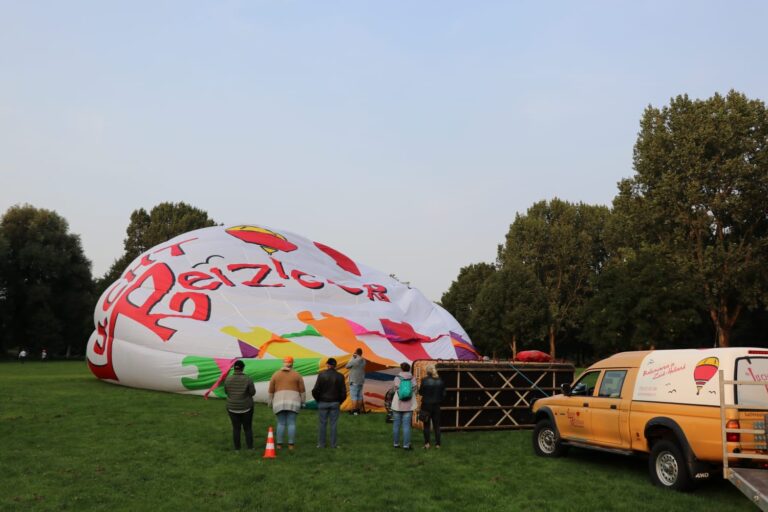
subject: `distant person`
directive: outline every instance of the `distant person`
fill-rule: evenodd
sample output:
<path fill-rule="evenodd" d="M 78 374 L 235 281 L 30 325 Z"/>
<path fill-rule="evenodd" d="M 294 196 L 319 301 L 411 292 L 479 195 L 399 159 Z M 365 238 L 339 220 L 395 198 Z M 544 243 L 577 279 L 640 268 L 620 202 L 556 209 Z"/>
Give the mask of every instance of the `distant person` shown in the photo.
<path fill-rule="evenodd" d="M 25 349 L 21 349 L 18 354 L 18 358 L 21 364 L 22 363 L 23 364 L 26 360 L 28 355 L 27 351 Z"/>
<path fill-rule="evenodd" d="M 363 351 L 361 348 L 357 348 L 351 359 L 347 363 L 346 367 L 349 371 L 348 375 L 350 398 L 352 402 L 352 408 L 349 414 L 357 415 L 365 412 L 363 393 L 363 389 L 365 378 L 365 374 L 366 360 L 362 357 Z"/>
<path fill-rule="evenodd" d="M 440 421 L 441 413 L 441 404 L 445 397 L 445 386 L 436 369 L 435 365 L 431 364 L 426 369 L 427 377 L 421 381 L 418 392 L 421 397 L 421 409 L 419 414 L 419 418 L 423 423 L 424 446 L 425 450 L 430 448 L 430 423 L 434 429 L 435 439 L 435 447 L 440 449 L 441 441 Z"/>
<path fill-rule="evenodd" d="M 394 378 L 393 388 L 395 391 L 392 402 L 393 420 L 393 445 L 396 449 L 400 447 L 400 433 L 402 430 L 402 448 L 405 450 L 411 450 L 411 424 L 412 414 L 416 404 L 414 397 L 415 391 L 413 376 L 410 372 L 411 367 L 408 363 L 404 362 L 400 364 L 401 372 Z"/>
<path fill-rule="evenodd" d="M 313 396 L 317 402 L 318 414 L 318 439 L 317 448 L 324 448 L 326 444 L 326 435 L 328 423 L 330 423 L 330 447 L 337 448 L 337 423 L 340 412 L 340 406 L 346 398 L 346 388 L 344 376 L 335 370 L 337 362 L 332 356 L 326 363 L 327 369 L 319 374 L 312 391 Z"/>
<path fill-rule="evenodd" d="M 296 428 L 296 420 L 298 413 L 305 401 L 305 388 L 304 381 L 301 375 L 293 369 L 294 358 L 289 356 L 283 359 L 283 367 L 274 373 L 270 381 L 268 391 L 268 405 L 272 407 L 277 419 L 276 448 L 280 450 L 287 430 L 288 446 L 289 451 L 294 449 Z"/>
<path fill-rule="evenodd" d="M 41 352 L 41 359 L 44 363 L 48 358 L 48 353 L 46 349 L 44 347 Z"/>
<path fill-rule="evenodd" d="M 241 428 L 245 433 L 246 445 L 248 449 L 253 449 L 253 434 L 252 430 L 253 408 L 253 397 L 255 393 L 255 388 L 253 380 L 243 373 L 245 365 L 242 360 L 238 360 L 233 364 L 234 372 L 225 379 L 224 388 L 227 395 L 226 405 L 232 425 L 233 442 L 235 451 L 241 449 Z"/>

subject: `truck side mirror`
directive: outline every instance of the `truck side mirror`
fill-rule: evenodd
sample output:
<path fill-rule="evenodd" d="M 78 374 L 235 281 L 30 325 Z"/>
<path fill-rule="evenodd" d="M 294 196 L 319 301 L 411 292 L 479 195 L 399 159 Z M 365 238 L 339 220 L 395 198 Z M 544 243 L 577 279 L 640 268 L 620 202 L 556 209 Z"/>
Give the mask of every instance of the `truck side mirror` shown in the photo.
<path fill-rule="evenodd" d="M 572 395 L 571 394 L 571 386 L 569 383 L 565 383 L 561 385 L 561 390 L 563 395 L 568 396 Z"/>

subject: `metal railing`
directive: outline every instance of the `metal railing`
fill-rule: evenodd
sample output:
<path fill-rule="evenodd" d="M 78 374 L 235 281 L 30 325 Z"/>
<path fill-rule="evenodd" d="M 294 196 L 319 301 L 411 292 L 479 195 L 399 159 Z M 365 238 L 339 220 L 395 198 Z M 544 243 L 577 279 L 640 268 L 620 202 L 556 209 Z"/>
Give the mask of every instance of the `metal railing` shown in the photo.
<path fill-rule="evenodd" d="M 729 479 L 729 459 L 741 459 L 768 460 L 768 455 L 753 453 L 740 453 L 728 452 L 727 433 L 748 433 L 765 436 L 767 435 L 765 421 L 763 429 L 747 428 L 727 428 L 727 424 L 729 420 L 725 410 L 737 410 L 766 411 L 768 414 L 768 406 L 729 404 L 725 403 L 725 387 L 728 385 L 740 386 L 741 385 L 755 385 L 768 386 L 768 382 L 751 381 L 725 380 L 724 374 L 724 370 L 719 370 L 719 383 L 721 424 L 723 455 L 723 477 Z M 766 444 L 764 439 L 762 444 Z"/>

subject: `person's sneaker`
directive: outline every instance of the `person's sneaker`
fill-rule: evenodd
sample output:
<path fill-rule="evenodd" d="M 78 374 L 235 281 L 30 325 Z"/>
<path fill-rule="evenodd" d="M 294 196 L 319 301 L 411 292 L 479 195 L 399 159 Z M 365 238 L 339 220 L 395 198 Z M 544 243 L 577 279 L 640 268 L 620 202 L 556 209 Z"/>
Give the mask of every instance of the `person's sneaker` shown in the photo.
<path fill-rule="evenodd" d="M 315 446 L 318 448 L 325 448 L 325 446 L 317 444 L 319 445 Z"/>
<path fill-rule="evenodd" d="M 294 449 L 294 444 L 289 444 L 288 446 L 288 450 L 291 451 L 295 450 Z"/>
<path fill-rule="evenodd" d="M 353 416 L 358 416 L 358 411 L 353 411 Z"/>
<path fill-rule="evenodd" d="M 412 450 L 412 447 L 410 446 L 403 446 L 404 451 L 405 450 L 410 450 L 408 451 Z"/>
<path fill-rule="evenodd" d="M 398 444 L 394 444 L 393 447 L 396 448 L 400 448 L 400 445 Z"/>
<path fill-rule="evenodd" d="M 276 444 L 276 448 L 277 450 L 281 450 L 282 448 L 282 444 Z"/>

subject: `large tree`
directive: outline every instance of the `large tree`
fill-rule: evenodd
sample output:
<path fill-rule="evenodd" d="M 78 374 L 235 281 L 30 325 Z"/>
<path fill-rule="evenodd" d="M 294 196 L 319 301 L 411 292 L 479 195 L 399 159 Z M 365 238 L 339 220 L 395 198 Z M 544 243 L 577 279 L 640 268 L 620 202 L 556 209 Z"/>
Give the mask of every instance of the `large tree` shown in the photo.
<path fill-rule="evenodd" d="M 460 269 L 457 279 L 453 281 L 448 291 L 443 294 L 439 304 L 455 317 L 473 339 L 476 335 L 470 324 L 471 313 L 477 296 L 483 284 L 488 277 L 497 271 L 493 264 L 483 262 L 481 263 L 471 264 Z"/>
<path fill-rule="evenodd" d="M 556 357 L 556 343 L 558 335 L 568 328 L 578 324 L 580 307 L 590 292 L 593 279 L 600 271 L 606 259 L 606 255 L 603 243 L 603 232 L 610 210 L 606 207 L 589 205 L 581 203 L 575 204 L 557 199 L 536 203 L 528 209 L 525 215 L 517 215 L 506 237 L 506 244 L 499 249 L 499 259 L 504 267 L 519 262 L 531 269 L 546 292 L 549 322 L 546 330 L 552 357 Z"/>
<path fill-rule="evenodd" d="M 623 350 L 638 350 L 676 348 L 701 345 L 701 340 L 696 338 L 702 321 L 702 305 L 690 277 L 663 255 L 653 248 L 646 248 L 609 263 L 597 279 L 597 291 L 586 303 L 582 311 L 583 321 L 582 339 L 603 353 L 612 353 Z"/>
<path fill-rule="evenodd" d="M 34 353 L 45 347 L 52 353 L 83 353 L 92 322 L 93 293 L 90 262 L 83 253 L 79 236 L 70 233 L 67 221 L 54 212 L 26 205 L 9 208 L 0 221 L 0 251 L 3 262 L 0 266 L 0 302 L 2 325 L 0 332 L 0 347 L 25 347 Z"/>
<path fill-rule="evenodd" d="M 209 218 L 207 212 L 182 202 L 176 203 L 165 202 L 157 205 L 148 212 L 142 208 L 132 212 L 124 241 L 124 254 L 115 261 L 105 275 L 97 281 L 97 287 L 99 294 L 111 284 L 118 279 L 132 261 L 148 249 L 185 232 L 215 225 L 215 221 Z"/>
<path fill-rule="evenodd" d="M 642 115 L 640 132 L 634 150 L 634 176 L 619 183 L 619 194 L 614 202 L 615 211 L 630 222 L 632 231 L 641 234 L 644 241 L 660 247 L 679 267 L 693 276 L 714 327 L 717 344 L 724 347 L 729 345 L 732 329 L 745 307 L 755 306 L 766 292 L 768 243 L 768 118 L 763 101 L 749 99 L 741 93 L 731 91 L 724 97 L 718 94 L 705 100 L 692 100 L 686 95 L 676 97 L 661 109 L 649 106 Z"/>
<path fill-rule="evenodd" d="M 532 270 L 518 261 L 508 264 L 487 278 L 476 297 L 470 318 L 470 325 L 475 336 L 474 343 L 484 351 L 503 356 L 508 354 L 514 357 L 519 345 L 544 337 L 548 323 L 548 306 L 545 292 Z"/>

